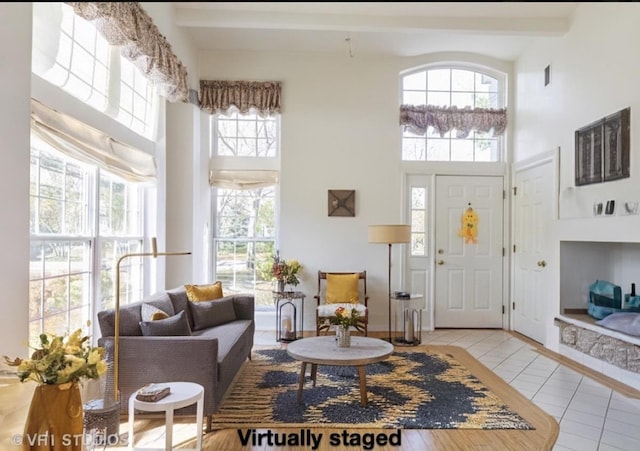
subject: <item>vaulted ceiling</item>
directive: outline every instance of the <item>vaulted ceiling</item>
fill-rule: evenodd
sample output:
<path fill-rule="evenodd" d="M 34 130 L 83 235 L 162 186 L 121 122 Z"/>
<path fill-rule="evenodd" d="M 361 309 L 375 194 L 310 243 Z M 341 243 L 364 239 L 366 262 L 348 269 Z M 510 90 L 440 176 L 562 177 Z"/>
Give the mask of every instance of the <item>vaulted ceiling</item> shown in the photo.
<path fill-rule="evenodd" d="M 573 13 L 579 3 L 569 2 L 453 2 L 174 2 L 177 25 L 187 30 L 197 48 L 215 50 L 305 52 L 340 53 L 353 56 L 378 55 L 413 56 L 437 52 L 473 52 L 505 60 L 515 60 L 534 38 L 559 37 L 568 31 Z"/>

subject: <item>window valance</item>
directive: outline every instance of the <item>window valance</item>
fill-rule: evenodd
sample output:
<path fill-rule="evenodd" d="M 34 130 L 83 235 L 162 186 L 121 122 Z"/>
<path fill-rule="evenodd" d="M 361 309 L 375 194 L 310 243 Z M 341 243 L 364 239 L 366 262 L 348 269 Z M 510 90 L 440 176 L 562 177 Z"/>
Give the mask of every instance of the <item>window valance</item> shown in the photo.
<path fill-rule="evenodd" d="M 278 172 L 271 170 L 211 170 L 209 178 L 210 185 L 214 187 L 220 188 L 244 190 L 262 188 L 275 185 L 278 181 Z"/>
<path fill-rule="evenodd" d="M 158 86 L 161 94 L 171 102 L 188 102 L 188 92 L 187 69 L 176 56 L 167 40 L 159 31 L 148 14 L 144 11 L 139 2 L 65 2 L 71 6 L 76 14 L 86 20 L 93 21 L 99 31 L 111 45 L 120 46 L 122 55 L 133 62 L 152 83 Z"/>
<path fill-rule="evenodd" d="M 89 126 L 74 118 L 52 109 L 36 100 L 31 99 L 31 131 L 40 139 L 66 155 L 83 162 L 96 165 L 126 180 L 136 182 L 146 182 L 155 180 L 156 174 L 156 166 L 154 157 L 141 150 L 118 141 L 98 130 Z"/>
<path fill-rule="evenodd" d="M 267 116 L 281 112 L 281 82 L 224 81 L 212 80 L 200 80 L 200 108 L 209 114 L 226 113 L 233 105 L 243 114 L 249 113 L 253 108 L 259 116 Z"/>
<path fill-rule="evenodd" d="M 439 107 L 428 105 L 400 105 L 400 125 L 404 126 L 405 130 L 418 135 L 425 135 L 429 126 L 442 136 L 455 128 L 458 138 L 466 138 L 472 130 L 488 133 L 492 131 L 494 136 L 500 136 L 505 132 L 507 124 L 506 109 L 471 108 Z"/>

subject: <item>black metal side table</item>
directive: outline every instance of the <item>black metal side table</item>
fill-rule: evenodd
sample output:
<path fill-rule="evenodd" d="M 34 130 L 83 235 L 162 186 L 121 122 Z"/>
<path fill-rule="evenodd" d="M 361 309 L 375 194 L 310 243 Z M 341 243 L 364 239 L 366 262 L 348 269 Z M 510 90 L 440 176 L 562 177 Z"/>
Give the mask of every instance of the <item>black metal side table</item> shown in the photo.
<path fill-rule="evenodd" d="M 280 342 L 290 342 L 302 338 L 304 329 L 304 300 L 306 296 L 303 292 L 297 291 L 290 291 L 280 292 L 274 291 L 273 296 L 276 309 L 276 339 Z M 298 317 L 300 317 L 300 327 L 298 327 Z M 298 306 L 300 310 L 300 315 L 298 315 Z"/>

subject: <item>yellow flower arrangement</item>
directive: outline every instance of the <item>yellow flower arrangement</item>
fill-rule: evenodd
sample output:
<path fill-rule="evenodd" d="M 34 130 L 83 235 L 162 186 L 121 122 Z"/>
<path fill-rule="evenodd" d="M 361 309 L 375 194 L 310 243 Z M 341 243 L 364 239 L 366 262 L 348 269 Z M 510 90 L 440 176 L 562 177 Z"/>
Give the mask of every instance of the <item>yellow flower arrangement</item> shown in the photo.
<path fill-rule="evenodd" d="M 18 358 L 11 360 L 8 356 L 3 356 L 4 360 L 8 365 L 17 367 L 17 375 L 21 382 L 34 381 L 40 384 L 59 385 L 79 382 L 83 379 L 97 379 L 107 372 L 107 364 L 104 358 L 104 348 L 89 346 L 89 336 L 82 336 L 82 330 L 78 329 L 67 337 L 57 336 L 44 333 L 40 335 L 41 346 L 34 351 L 30 359 L 22 359 Z"/>
<path fill-rule="evenodd" d="M 297 273 L 302 269 L 302 265 L 297 260 L 293 259 L 288 261 L 281 259 L 278 251 L 275 256 L 272 257 L 273 260 L 271 272 L 274 278 L 279 281 L 284 281 L 285 284 L 296 286 L 300 283 L 297 277 Z"/>
<path fill-rule="evenodd" d="M 361 329 L 360 324 L 359 326 L 360 315 L 357 309 L 353 308 L 349 310 L 341 306 L 335 309 L 334 315 L 330 319 L 331 324 L 343 326 L 346 329 L 352 326 L 360 331 Z"/>

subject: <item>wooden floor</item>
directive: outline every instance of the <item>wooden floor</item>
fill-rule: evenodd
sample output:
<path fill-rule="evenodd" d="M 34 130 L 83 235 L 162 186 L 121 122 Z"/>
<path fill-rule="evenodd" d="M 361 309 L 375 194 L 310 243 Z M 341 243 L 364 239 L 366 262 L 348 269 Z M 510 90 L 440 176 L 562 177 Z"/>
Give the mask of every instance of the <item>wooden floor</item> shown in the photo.
<path fill-rule="evenodd" d="M 559 427 L 555 419 L 536 406 L 491 371 L 477 373 L 484 384 L 493 390 L 514 410 L 534 426 L 536 430 L 424 430 L 346 429 L 350 443 L 343 443 L 343 430 L 328 428 L 305 428 L 302 432 L 305 436 L 309 434 L 322 435 L 317 449 L 326 451 L 367 449 L 380 450 L 529 450 L 536 451 L 552 449 L 558 435 Z M 234 429 L 212 432 L 205 435 L 202 449 L 220 451 L 261 450 L 289 450 L 294 451 L 315 449 L 310 446 L 277 446 L 269 444 L 267 434 L 290 434 L 299 436 L 301 429 L 273 429 L 250 430 Z M 9 449 L 5 444 L 15 444 L 15 435 L 21 433 L 34 385 L 5 380 L 0 383 L 0 449 Z M 156 446 L 164 440 L 164 418 L 155 416 L 136 416 L 135 435 L 135 446 Z M 175 418 L 174 437 L 174 447 L 189 448 L 195 446 L 195 422 L 193 417 Z M 120 443 L 106 449 L 125 449 L 128 444 L 126 416 L 122 416 Z M 477 366 L 484 367 L 464 351 L 457 357 L 473 374 Z M 251 433 L 248 444 L 242 445 L 241 435 Z M 401 440 L 401 444 L 382 444 L 392 439 Z M 367 448 L 365 440 L 378 439 Z M 104 448 L 87 446 L 87 450 Z M 354 440 L 360 440 L 360 446 L 355 446 Z"/>

